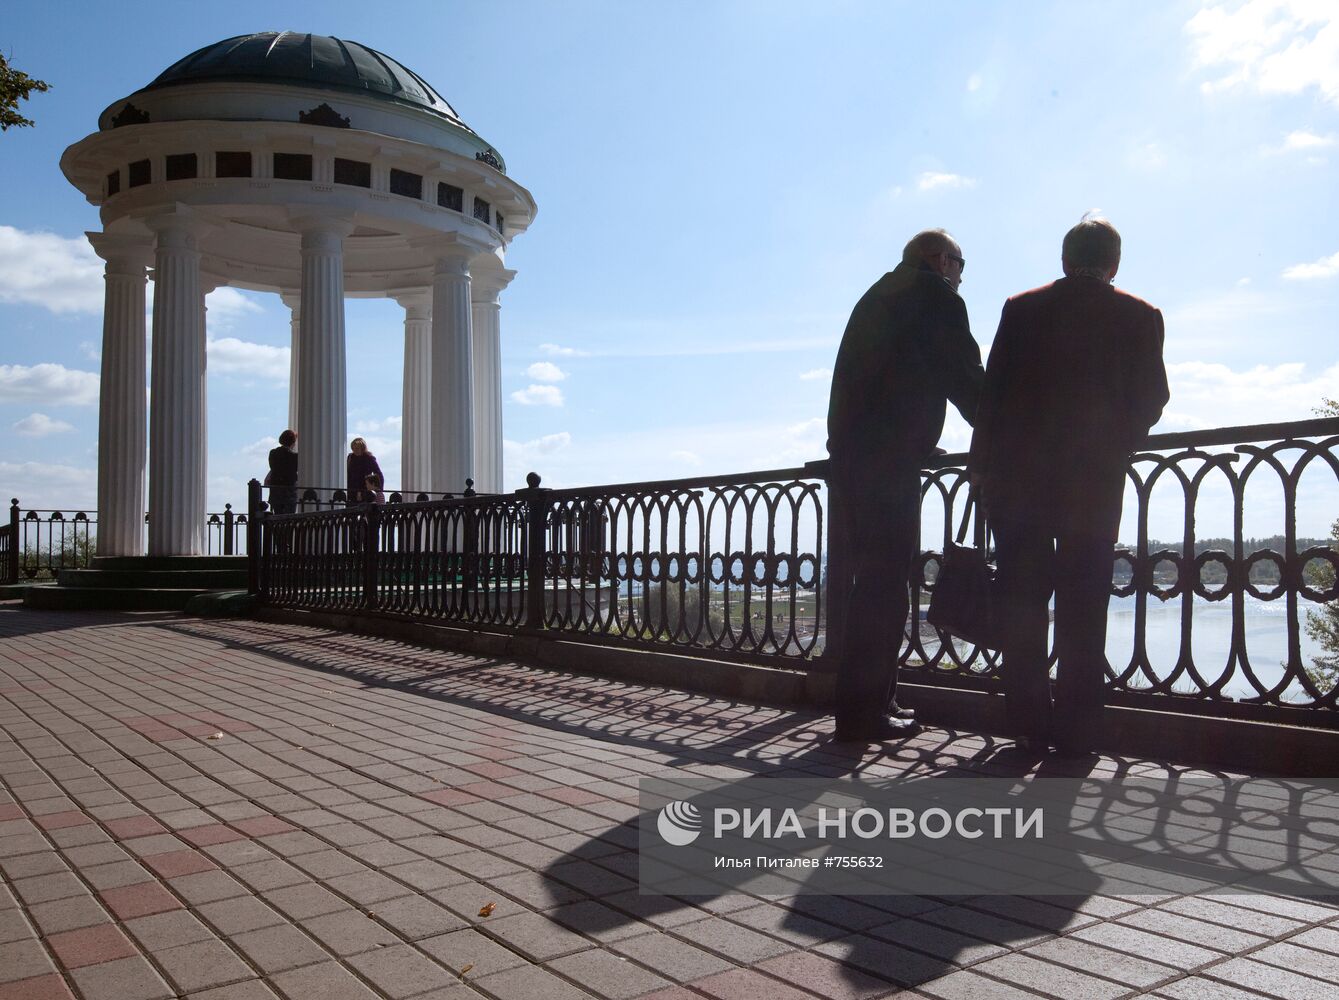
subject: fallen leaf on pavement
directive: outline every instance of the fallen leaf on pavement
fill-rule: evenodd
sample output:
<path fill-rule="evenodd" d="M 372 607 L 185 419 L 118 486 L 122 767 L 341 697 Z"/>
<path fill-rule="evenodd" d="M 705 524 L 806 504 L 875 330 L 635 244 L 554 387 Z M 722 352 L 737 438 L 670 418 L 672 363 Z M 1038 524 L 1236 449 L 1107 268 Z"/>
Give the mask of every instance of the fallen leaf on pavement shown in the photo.
<path fill-rule="evenodd" d="M 209 740 L 220 740 L 224 738 L 224 734 L 221 732 L 216 732 L 206 738 Z"/>
<path fill-rule="evenodd" d="M 479 911 L 479 917 L 488 917 L 494 910 L 496 906 L 496 902 L 489 902 L 482 907 Z"/>
<path fill-rule="evenodd" d="M 468 963 L 462 967 L 459 974 L 462 977 L 473 969 L 474 965 L 473 963 Z"/>

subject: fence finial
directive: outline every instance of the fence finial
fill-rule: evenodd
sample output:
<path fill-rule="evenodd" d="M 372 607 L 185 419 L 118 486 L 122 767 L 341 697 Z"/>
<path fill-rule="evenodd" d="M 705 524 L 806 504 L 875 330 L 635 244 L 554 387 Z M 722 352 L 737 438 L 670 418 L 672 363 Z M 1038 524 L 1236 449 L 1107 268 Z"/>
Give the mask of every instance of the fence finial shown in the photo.
<path fill-rule="evenodd" d="M 527 486 L 532 489 L 538 488 L 542 479 L 537 473 L 532 471 L 526 477 Z"/>

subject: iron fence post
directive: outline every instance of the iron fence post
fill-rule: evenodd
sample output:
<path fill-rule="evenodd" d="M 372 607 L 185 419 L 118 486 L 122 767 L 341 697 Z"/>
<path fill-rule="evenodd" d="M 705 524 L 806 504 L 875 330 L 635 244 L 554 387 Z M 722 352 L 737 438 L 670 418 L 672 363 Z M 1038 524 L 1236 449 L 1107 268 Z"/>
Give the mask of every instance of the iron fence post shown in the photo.
<path fill-rule="evenodd" d="M 230 503 L 225 504 L 223 522 L 223 554 L 230 556 L 234 554 L 234 540 L 233 533 L 235 529 L 234 514 Z"/>
<path fill-rule="evenodd" d="M 547 558 L 546 535 L 548 509 L 542 498 L 550 491 L 540 489 L 540 476 L 534 472 L 527 474 L 527 489 L 519 491 L 527 500 L 526 598 L 526 627 L 537 629 L 542 628 L 544 623 L 544 587 Z"/>
<path fill-rule="evenodd" d="M 363 569 L 363 605 L 366 610 L 376 610 L 378 595 L 378 560 L 380 513 L 380 504 L 368 503 L 366 508 L 363 543 L 364 560 Z"/>
<path fill-rule="evenodd" d="M 261 483 L 253 477 L 248 484 L 248 506 L 247 529 L 248 592 L 253 595 L 260 594 L 261 561 L 262 557 L 261 532 Z"/>
<path fill-rule="evenodd" d="M 11 503 L 9 523 L 10 527 L 10 547 L 6 554 L 5 583 L 17 583 L 18 579 L 20 560 L 20 549 L 19 531 L 20 513 L 19 502 L 18 498 L 12 498 Z"/>
<path fill-rule="evenodd" d="M 820 473 L 827 487 L 828 506 L 826 524 L 828 534 L 827 565 L 818 567 L 821 577 L 818 587 L 819 599 L 825 598 L 825 642 L 822 657 L 829 664 L 837 663 L 841 655 L 841 642 L 845 624 L 846 602 L 849 590 L 850 572 L 847 556 L 840 539 L 835 538 L 834 527 L 838 513 L 836 509 L 844 502 L 840 486 L 834 484 L 833 477 L 829 474 L 830 466 L 824 462 L 825 469 Z"/>

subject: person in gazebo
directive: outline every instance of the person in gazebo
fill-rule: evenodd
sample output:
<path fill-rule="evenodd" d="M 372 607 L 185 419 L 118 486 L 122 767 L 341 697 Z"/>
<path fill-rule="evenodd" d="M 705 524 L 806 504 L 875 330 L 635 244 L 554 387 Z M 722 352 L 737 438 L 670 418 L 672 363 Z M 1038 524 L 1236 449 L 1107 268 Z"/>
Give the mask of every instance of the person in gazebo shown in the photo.
<path fill-rule="evenodd" d="M 384 482 L 384 477 L 375 456 L 368 450 L 365 440 L 361 437 L 355 437 L 350 444 L 350 452 L 346 460 L 348 504 L 367 502 L 370 498 L 365 485 L 368 476 L 375 474 L 380 482 Z"/>

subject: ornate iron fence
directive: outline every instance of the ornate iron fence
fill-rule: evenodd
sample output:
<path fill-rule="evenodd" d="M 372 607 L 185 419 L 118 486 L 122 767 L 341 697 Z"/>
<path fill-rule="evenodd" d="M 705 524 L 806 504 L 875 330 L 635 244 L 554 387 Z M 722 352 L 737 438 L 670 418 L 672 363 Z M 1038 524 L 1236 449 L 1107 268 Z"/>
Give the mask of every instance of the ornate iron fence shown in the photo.
<path fill-rule="evenodd" d="M 4 582 L 13 583 L 54 578 L 61 569 L 86 568 L 92 556 L 97 522 L 96 511 L 73 511 L 22 509 L 16 497 L 11 500 L 8 546 Z"/>
<path fill-rule="evenodd" d="M 0 584 L 55 579 L 62 569 L 88 569 L 95 555 L 98 517 L 96 510 L 69 510 L 23 509 L 15 497 L 11 502 L 9 523 L 0 528 Z M 205 529 L 206 555 L 245 555 L 248 514 L 234 512 L 231 504 L 225 504 L 224 511 L 207 513 Z M 150 515 L 145 514 L 146 526 Z"/>
<path fill-rule="evenodd" d="M 380 613 L 811 670 L 832 669 L 825 632 L 840 621 L 840 596 L 826 581 L 841 578 L 840 553 L 824 558 L 826 461 L 796 469 L 562 490 L 543 489 L 533 473 L 528 488 L 504 496 L 455 498 L 387 506 L 367 505 L 252 519 L 253 587 L 275 605 Z M 1113 597 L 1127 601 L 1132 625 L 1129 655 L 1113 655 L 1109 683 L 1111 701 L 1188 711 L 1339 726 L 1339 680 L 1307 663 L 1301 639 L 1306 611 L 1339 598 L 1331 569 L 1339 567 L 1339 554 L 1327 543 L 1298 546 L 1297 511 L 1304 475 L 1309 496 L 1339 505 L 1339 418 L 1155 436 L 1130 463 L 1126 524 L 1132 525 L 1134 545 L 1113 551 Z M 900 656 L 908 681 L 991 690 L 998 686 L 1000 662 L 997 651 L 965 645 L 917 621 Z M 922 509 L 923 551 L 911 575 L 912 609 L 932 592 L 943 546 L 968 493 L 963 455 L 945 455 L 924 470 Z M 1244 528 L 1247 498 L 1267 476 L 1278 490 L 1278 548 L 1250 548 Z M 1279 605 L 1285 642 L 1279 663 L 1253 654 L 1247 610 Z M 1231 609 L 1230 642 L 1218 662 L 1196 649 L 1196 614 L 1225 603 Z M 1164 601 L 1180 602 L 1176 662 L 1162 665 L 1151 652 L 1150 615 Z M 1180 538 L 1173 544 L 1155 544 L 1150 535 L 1150 508 L 1180 505 Z M 1216 534 L 1225 544 L 1206 551 L 1195 531 L 1215 489 L 1226 521 Z M 252 510 L 261 510 L 259 484 L 252 482 Z"/>

